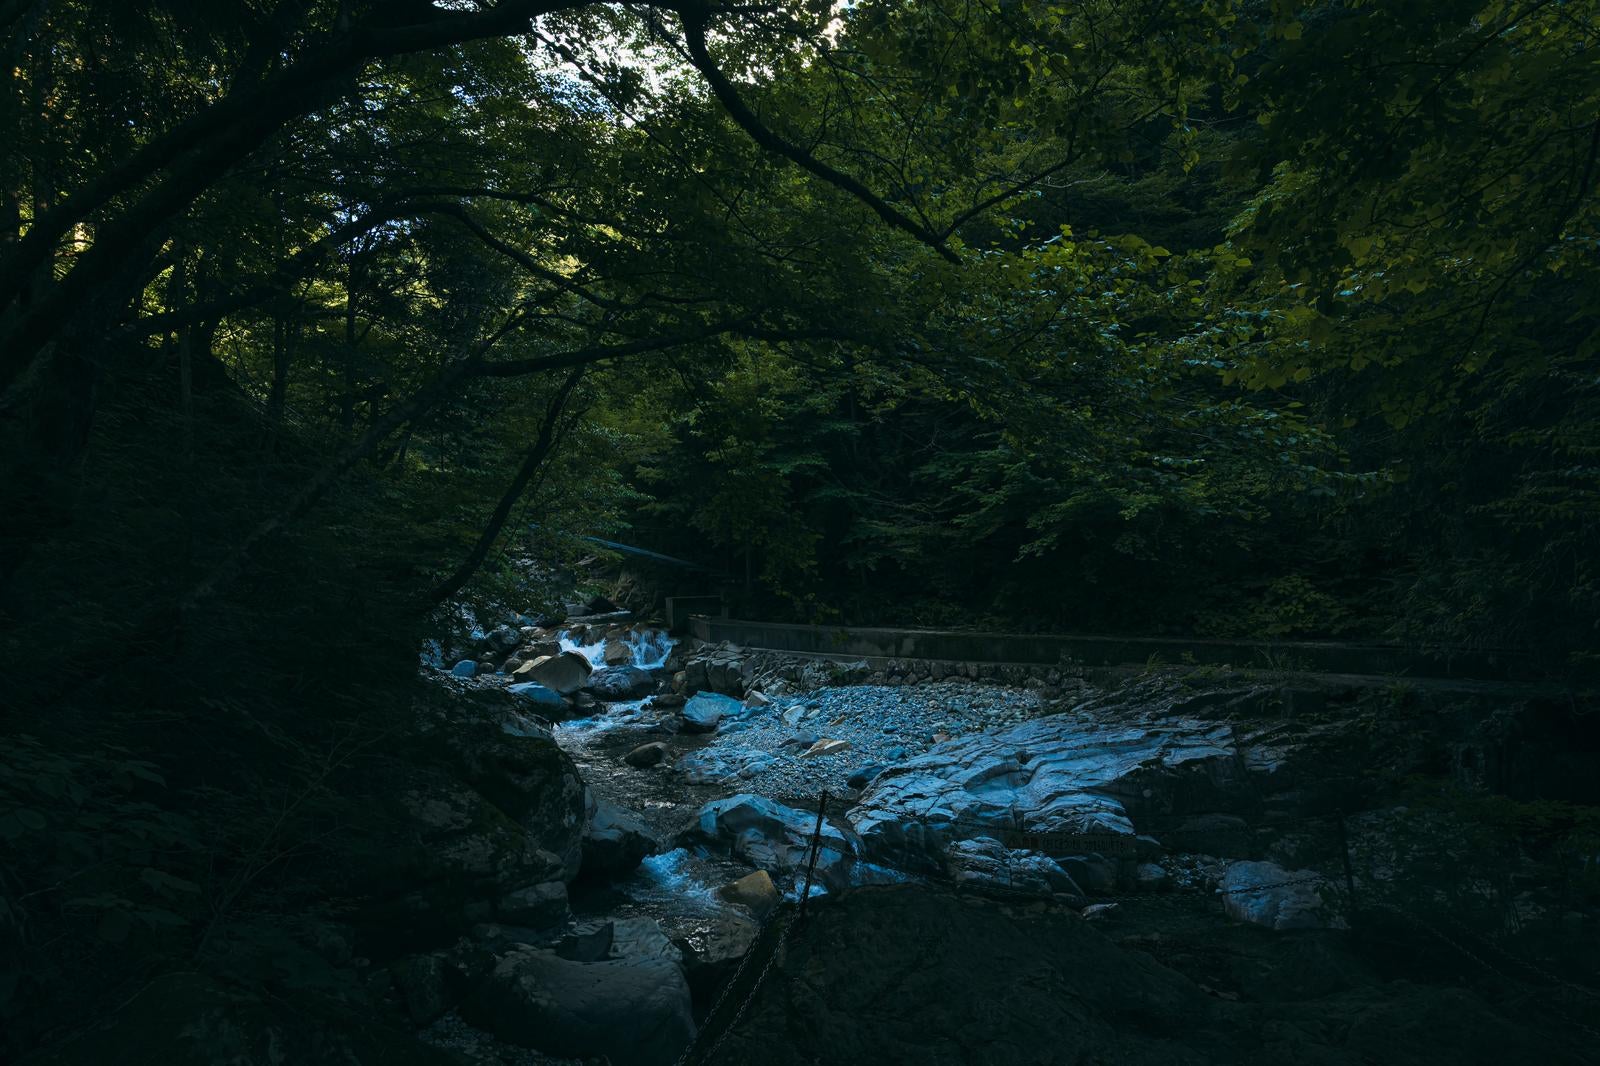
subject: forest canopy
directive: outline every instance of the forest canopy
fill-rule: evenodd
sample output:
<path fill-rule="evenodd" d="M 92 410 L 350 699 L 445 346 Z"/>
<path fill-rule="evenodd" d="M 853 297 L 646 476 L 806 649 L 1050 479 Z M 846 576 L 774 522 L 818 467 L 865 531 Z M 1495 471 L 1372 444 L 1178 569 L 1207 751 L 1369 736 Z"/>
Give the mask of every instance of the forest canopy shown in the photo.
<path fill-rule="evenodd" d="M 490 520 L 503 493 L 547 529 L 591 533 L 628 528 L 651 547 L 698 555 L 735 575 L 751 610 L 810 618 L 1009 618 L 1022 627 L 1374 636 L 1445 647 L 1536 647 L 1570 667 L 1593 636 L 1596 90 L 1593 11 L 1585 3 L 1154 3 L 680 4 L 10 4 L 1 292 L 8 464 L 7 571 L 20 566 L 61 505 L 62 471 L 90 461 L 100 413 L 125 389 L 165 377 L 188 422 L 209 374 L 326 458 L 267 533 L 307 517 L 340 477 L 377 478 L 439 521 L 415 579 L 444 595 L 496 562 L 523 527 Z M 195 562 L 165 597 L 178 602 L 249 561 L 253 538 L 230 559 Z"/>
<path fill-rule="evenodd" d="M 1558 681 L 1594 676 L 1600 608 L 1600 4 L 1593 0 L 1080 0 L 914 0 L 590 3 L 579 0 L 0 0 L 0 620 L 0 946 L 0 1055 L 70 1033 L 85 1002 L 128 1000 L 153 957 L 242 981 L 331 981 L 306 953 L 320 917 L 371 888 L 355 874 L 386 857 L 365 766 L 416 696 L 417 650 L 460 605 L 560 600 L 548 577 L 610 538 L 695 562 L 749 618 L 1196 636 L 1346 638 L 1494 659 Z"/>

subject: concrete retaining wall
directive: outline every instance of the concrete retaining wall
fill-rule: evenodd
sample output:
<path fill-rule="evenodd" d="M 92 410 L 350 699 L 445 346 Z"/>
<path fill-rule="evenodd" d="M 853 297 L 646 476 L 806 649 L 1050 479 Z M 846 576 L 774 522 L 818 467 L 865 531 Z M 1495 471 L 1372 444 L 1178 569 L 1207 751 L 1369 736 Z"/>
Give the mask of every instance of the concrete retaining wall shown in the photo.
<path fill-rule="evenodd" d="M 994 662 L 1095 667 L 1137 665 L 1154 661 L 1169 664 L 1191 663 L 1343 674 L 1507 680 L 1529 676 L 1526 665 L 1505 654 L 1449 659 L 1420 654 L 1389 645 L 1319 642 L 1223 640 L 998 633 L 897 628 L 814 626 L 695 616 L 688 623 L 691 636 L 713 644 L 727 641 L 745 647 L 842 658 L 939 660 L 957 662 Z"/>

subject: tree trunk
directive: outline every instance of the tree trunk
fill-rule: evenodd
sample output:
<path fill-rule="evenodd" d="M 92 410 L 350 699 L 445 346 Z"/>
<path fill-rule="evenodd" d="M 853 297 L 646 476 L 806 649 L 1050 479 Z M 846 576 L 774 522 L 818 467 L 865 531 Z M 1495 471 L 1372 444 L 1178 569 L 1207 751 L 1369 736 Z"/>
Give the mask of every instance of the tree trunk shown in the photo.
<path fill-rule="evenodd" d="M 539 472 L 552 449 L 556 438 L 556 428 L 569 397 L 585 372 L 585 368 L 579 367 L 570 374 L 550 402 L 534 443 L 528 452 L 511 484 L 502 496 L 482 533 L 461 565 L 446 579 L 429 592 L 425 604 L 429 609 L 457 594 L 479 569 L 499 536 L 508 517 L 535 474 Z"/>

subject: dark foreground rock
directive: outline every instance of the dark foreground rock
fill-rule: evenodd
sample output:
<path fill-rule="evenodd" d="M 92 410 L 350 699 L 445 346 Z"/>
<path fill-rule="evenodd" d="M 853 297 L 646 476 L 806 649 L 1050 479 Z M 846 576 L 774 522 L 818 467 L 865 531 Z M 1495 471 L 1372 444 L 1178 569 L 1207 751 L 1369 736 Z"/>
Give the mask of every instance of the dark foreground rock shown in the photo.
<path fill-rule="evenodd" d="M 399 1019 L 356 1010 L 334 1000 L 316 1003 L 316 1024 L 309 1024 L 304 999 L 297 1007 L 278 997 L 253 994 L 183 971 L 155 977 L 114 1012 L 92 1024 L 72 1040 L 22 1060 L 26 1066 L 212 1066 L 223 1063 L 241 1066 L 272 1066 L 289 1063 L 383 1063 L 387 1066 L 451 1066 L 457 1060 L 416 1040 Z"/>
<path fill-rule="evenodd" d="M 1396 978 L 1357 956 L 1342 934 L 1318 932 L 1271 936 L 1246 927 L 1220 928 L 1224 943 L 1186 944 L 1172 934 L 1111 939 L 1116 926 L 1086 922 L 1070 909 L 1041 902 L 1025 907 L 915 885 L 862 889 L 814 907 L 806 928 L 792 935 L 772 974 L 712 1062 L 796 1066 L 818 1062 L 966 1066 L 1076 1063 L 1163 1064 L 1306 1062 L 1324 1064 L 1582 1063 L 1576 1040 L 1543 1018 L 1522 1018 L 1518 1002 L 1494 1005 L 1466 987 L 1422 984 L 1413 973 Z M 1384 945 L 1400 961 L 1416 955 L 1404 946 Z M 1178 945 L 1181 970 L 1160 963 Z"/>
<path fill-rule="evenodd" d="M 483 985 L 462 1005 L 462 1017 L 502 1040 L 556 1055 L 586 1058 L 603 1055 L 615 1066 L 666 1066 L 676 1061 L 695 1033 L 689 987 L 678 951 L 648 919 L 615 923 L 614 936 L 605 957 L 595 960 L 567 957 L 558 949 L 520 947 L 502 956 Z"/>
<path fill-rule="evenodd" d="M 659 843 L 639 815 L 604 800 L 598 800 L 595 805 L 582 840 L 581 876 L 588 878 L 605 878 L 623 876 L 636 868 L 643 859 L 659 850 Z"/>

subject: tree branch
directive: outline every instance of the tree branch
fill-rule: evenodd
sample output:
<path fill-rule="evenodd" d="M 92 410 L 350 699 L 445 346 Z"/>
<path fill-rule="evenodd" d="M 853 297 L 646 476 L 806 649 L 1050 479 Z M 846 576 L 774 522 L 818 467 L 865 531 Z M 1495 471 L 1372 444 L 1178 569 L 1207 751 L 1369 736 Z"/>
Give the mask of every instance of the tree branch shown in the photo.
<path fill-rule="evenodd" d="M 930 247 L 949 262 L 959 264 L 961 260 L 938 235 L 886 202 L 857 179 L 830 166 L 769 128 L 745 103 L 732 83 L 714 63 L 707 46 L 708 9 L 700 5 L 684 4 L 679 10 L 684 22 L 687 47 L 693 64 L 706 80 L 713 94 L 730 116 L 758 145 L 787 159 L 816 176 L 853 196 L 872 209 L 881 219 Z"/>

